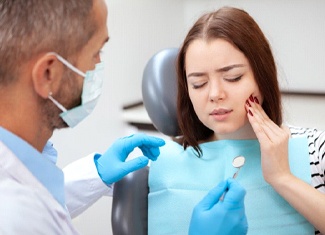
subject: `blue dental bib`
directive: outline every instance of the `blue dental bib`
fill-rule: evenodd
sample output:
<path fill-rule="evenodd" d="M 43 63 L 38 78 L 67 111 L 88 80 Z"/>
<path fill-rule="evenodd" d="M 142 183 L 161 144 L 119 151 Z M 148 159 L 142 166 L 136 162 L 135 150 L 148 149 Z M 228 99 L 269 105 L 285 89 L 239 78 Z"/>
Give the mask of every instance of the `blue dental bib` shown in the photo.
<path fill-rule="evenodd" d="M 236 179 L 246 190 L 245 207 L 248 223 L 248 235 L 267 234 L 286 235 L 309 235 L 314 234 L 314 227 L 292 207 L 264 180 L 261 169 L 260 146 L 258 140 L 221 140 L 200 144 L 204 156 L 198 159 L 193 148 L 187 148 L 184 152 L 183 147 L 172 141 L 167 143 L 161 150 L 161 154 L 157 161 L 151 163 L 149 174 L 148 223 L 148 235 L 155 235 L 169 234 L 176 235 L 187 235 L 193 208 L 207 193 L 221 181 L 233 176 L 237 169 L 232 166 L 232 159 L 240 154 L 246 158 L 245 163 Z M 307 137 L 289 139 L 289 160 L 292 173 L 299 178 L 309 184 L 311 180 Z"/>

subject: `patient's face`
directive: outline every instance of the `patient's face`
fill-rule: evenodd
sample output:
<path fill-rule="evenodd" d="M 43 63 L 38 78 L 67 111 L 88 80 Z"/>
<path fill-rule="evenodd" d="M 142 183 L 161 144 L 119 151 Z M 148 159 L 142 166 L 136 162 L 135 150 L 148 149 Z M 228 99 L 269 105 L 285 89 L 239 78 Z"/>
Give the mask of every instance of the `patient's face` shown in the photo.
<path fill-rule="evenodd" d="M 255 135 L 248 120 L 245 108 L 245 102 L 251 95 L 255 96 L 261 101 L 261 94 L 255 81 L 252 69 L 247 59 L 243 53 L 227 41 L 222 39 L 217 39 L 209 41 L 198 39 L 190 44 L 186 53 L 185 62 L 187 80 L 189 95 L 195 111 L 198 117 L 202 123 L 215 132 L 213 139 L 246 139 L 255 138 Z"/>

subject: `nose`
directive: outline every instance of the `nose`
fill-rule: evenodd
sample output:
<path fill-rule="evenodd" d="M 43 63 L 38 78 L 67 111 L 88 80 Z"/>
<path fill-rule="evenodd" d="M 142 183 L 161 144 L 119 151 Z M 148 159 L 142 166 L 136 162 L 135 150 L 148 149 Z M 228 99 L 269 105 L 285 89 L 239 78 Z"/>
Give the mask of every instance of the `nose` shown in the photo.
<path fill-rule="evenodd" d="M 216 80 L 212 80 L 214 81 L 210 81 L 209 90 L 209 100 L 213 102 L 216 102 L 224 99 L 225 97 L 225 93 L 224 88 L 221 81 Z"/>

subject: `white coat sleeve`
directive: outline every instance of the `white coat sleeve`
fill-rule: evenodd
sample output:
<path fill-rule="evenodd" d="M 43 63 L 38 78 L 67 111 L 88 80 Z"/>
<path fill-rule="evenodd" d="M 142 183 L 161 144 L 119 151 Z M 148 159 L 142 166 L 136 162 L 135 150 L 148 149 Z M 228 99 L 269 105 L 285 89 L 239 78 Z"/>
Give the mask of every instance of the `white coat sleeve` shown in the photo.
<path fill-rule="evenodd" d="M 112 196 L 113 190 L 113 185 L 108 186 L 103 182 L 98 174 L 97 169 L 94 162 L 94 156 L 97 154 L 91 154 L 74 162 L 68 165 L 63 169 L 65 181 L 65 197 L 66 205 L 69 211 L 71 218 L 76 217 L 88 208 L 103 196 Z"/>

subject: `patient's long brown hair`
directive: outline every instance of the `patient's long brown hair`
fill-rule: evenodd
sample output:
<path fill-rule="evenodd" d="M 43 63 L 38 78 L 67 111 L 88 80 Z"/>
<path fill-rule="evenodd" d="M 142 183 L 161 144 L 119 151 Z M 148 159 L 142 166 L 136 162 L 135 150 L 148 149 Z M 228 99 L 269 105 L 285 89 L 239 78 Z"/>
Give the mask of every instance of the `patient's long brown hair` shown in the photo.
<path fill-rule="evenodd" d="M 214 132 L 205 126 L 198 118 L 192 105 L 188 92 L 185 67 L 185 59 L 187 50 L 189 46 L 194 40 L 201 39 L 208 41 L 218 39 L 223 39 L 228 41 L 242 52 L 248 60 L 252 69 L 257 84 L 264 98 L 262 107 L 271 120 L 280 126 L 282 122 L 281 99 L 277 77 L 277 71 L 273 55 L 268 41 L 259 27 L 252 17 L 246 12 L 240 9 L 228 7 L 224 7 L 219 10 L 204 14 L 200 17 L 189 31 L 179 52 L 177 60 L 178 86 L 177 108 L 178 116 L 178 121 L 182 137 L 182 143 L 185 149 L 189 146 L 194 147 L 200 157 L 201 153 L 198 143 L 210 137 Z"/>

